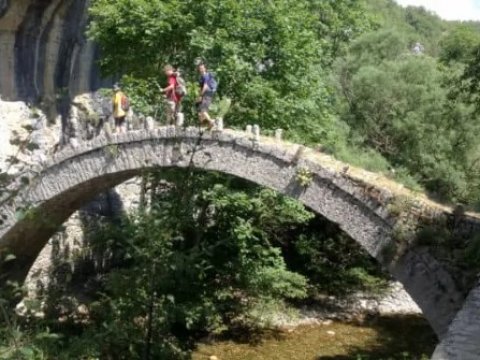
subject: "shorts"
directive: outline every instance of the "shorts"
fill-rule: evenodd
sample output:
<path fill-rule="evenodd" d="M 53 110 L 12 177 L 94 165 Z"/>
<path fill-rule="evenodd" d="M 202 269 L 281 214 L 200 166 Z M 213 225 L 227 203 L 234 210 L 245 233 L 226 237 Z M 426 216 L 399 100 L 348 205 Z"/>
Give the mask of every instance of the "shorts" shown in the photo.
<path fill-rule="evenodd" d="M 126 115 L 122 117 L 114 118 L 115 122 L 115 126 L 118 127 L 124 126 L 125 124 Z"/>
<path fill-rule="evenodd" d="M 182 111 L 181 110 L 182 106 L 181 107 L 181 102 L 176 102 L 171 100 L 167 100 L 166 103 L 166 107 L 168 112 L 172 114 L 175 114 Z"/>
<path fill-rule="evenodd" d="M 207 112 L 209 109 L 213 99 L 213 97 L 208 95 L 204 95 L 202 98 L 201 102 L 197 103 L 197 110 L 199 113 L 203 112 Z"/>

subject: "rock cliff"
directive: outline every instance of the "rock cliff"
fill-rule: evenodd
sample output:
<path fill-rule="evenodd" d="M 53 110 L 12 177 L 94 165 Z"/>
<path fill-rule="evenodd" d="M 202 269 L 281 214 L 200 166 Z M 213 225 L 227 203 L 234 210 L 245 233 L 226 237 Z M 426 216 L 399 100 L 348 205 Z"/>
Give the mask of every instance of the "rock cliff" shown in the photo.
<path fill-rule="evenodd" d="M 77 143 L 94 135 L 99 130 L 94 127 L 109 116 L 110 100 L 91 92 L 109 83 L 102 80 L 96 62 L 99 56 L 98 48 L 85 36 L 88 23 L 88 12 L 89 0 L 0 0 L 0 172 L 8 173 L 12 177 L 42 162 L 61 146 L 67 143 Z M 131 198 L 134 203 L 138 197 L 138 187 L 132 186 L 133 181 L 100 195 L 90 204 L 76 213 L 50 241 L 32 268 L 27 284 L 29 288 L 46 287 L 50 281 L 49 275 L 60 268 L 58 264 L 67 262 L 74 256 L 66 250 L 81 247 L 85 242 L 85 223 L 95 223 L 89 216 L 102 216 L 114 214 L 123 209 L 123 200 Z M 35 145 L 33 149 L 19 149 L 17 138 Z M 21 161 L 12 166 L 9 159 L 17 156 Z M 115 205 L 108 201 L 112 196 L 119 199 Z"/>
<path fill-rule="evenodd" d="M 98 70 L 95 65 L 98 53 L 96 46 L 86 39 L 85 32 L 87 24 L 87 10 L 90 0 L 0 0 L 0 96 L 5 100 L 21 100 L 31 102 L 42 103 L 44 107 L 58 107 L 60 102 L 68 93 L 72 98 L 76 95 L 99 87 L 101 82 Z"/>

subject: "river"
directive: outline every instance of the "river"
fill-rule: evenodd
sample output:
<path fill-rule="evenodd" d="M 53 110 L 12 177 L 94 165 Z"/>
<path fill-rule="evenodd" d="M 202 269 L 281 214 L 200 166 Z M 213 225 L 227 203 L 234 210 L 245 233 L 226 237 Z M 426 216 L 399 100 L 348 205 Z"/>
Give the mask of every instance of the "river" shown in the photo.
<path fill-rule="evenodd" d="M 212 342 L 200 344 L 193 357 L 194 360 L 208 360 L 213 356 L 220 360 L 368 360 L 405 360 L 428 359 L 434 349 L 437 340 L 432 330 L 426 321 L 419 316 L 397 316 L 376 318 L 361 324 L 336 322 L 320 325 L 302 326 L 292 329 L 277 331 L 271 331 L 255 338 L 254 342 L 237 341 L 230 339 L 217 339 Z"/>

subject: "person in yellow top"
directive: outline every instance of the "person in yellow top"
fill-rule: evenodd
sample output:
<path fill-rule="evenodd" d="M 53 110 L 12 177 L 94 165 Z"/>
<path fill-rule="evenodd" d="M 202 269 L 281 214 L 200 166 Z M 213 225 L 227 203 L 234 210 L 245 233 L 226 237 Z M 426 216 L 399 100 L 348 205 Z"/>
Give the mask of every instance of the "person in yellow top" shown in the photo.
<path fill-rule="evenodd" d="M 115 131 L 118 133 L 122 133 L 126 132 L 126 125 L 125 121 L 127 113 L 127 111 L 125 108 L 126 96 L 121 90 L 120 86 L 118 84 L 114 84 L 113 88 L 114 94 L 112 100 L 113 115 L 115 122 Z"/>

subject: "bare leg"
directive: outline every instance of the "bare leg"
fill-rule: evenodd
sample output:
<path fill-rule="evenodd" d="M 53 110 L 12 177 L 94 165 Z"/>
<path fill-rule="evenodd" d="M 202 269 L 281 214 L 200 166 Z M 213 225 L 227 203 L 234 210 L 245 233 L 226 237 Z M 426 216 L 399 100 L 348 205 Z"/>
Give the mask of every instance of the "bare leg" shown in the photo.
<path fill-rule="evenodd" d="M 166 110 L 167 125 L 174 125 L 175 123 L 176 105 L 176 103 L 172 101 L 167 101 Z"/>
<path fill-rule="evenodd" d="M 115 119 L 115 133 L 126 133 L 126 119 L 124 118 L 119 118 Z"/>
<path fill-rule="evenodd" d="M 205 111 L 199 113 L 200 123 L 203 124 L 203 122 L 207 122 L 208 124 L 208 128 L 211 129 L 214 125 L 214 121 L 210 118 L 209 114 Z"/>

